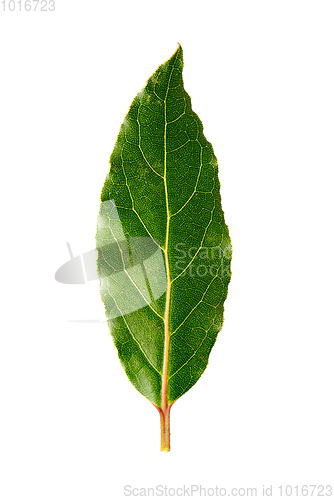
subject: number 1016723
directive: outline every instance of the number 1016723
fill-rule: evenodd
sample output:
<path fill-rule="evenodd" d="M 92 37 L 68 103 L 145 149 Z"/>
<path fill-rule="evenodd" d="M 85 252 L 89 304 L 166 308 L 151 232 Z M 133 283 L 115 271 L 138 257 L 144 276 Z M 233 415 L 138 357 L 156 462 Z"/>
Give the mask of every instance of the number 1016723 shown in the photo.
<path fill-rule="evenodd" d="M 46 12 L 55 10 L 55 0 L 1 0 L 2 11 L 42 11 Z"/>

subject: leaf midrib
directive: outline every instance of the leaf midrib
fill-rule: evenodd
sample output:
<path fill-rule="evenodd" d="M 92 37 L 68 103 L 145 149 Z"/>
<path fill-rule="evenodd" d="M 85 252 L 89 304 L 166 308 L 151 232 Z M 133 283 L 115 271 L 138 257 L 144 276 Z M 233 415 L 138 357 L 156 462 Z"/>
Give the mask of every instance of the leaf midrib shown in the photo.
<path fill-rule="evenodd" d="M 166 233 L 164 250 L 166 270 L 166 279 L 167 283 L 165 312 L 164 319 L 164 353 L 163 360 L 162 381 L 161 404 L 161 409 L 165 412 L 168 407 L 168 365 L 169 343 L 169 316 L 170 296 L 171 286 L 169 262 L 168 255 L 169 232 L 170 219 L 167 180 L 167 124 L 168 126 L 167 117 L 167 98 L 171 79 L 177 58 L 175 58 L 172 69 L 171 69 L 167 85 L 164 103 L 164 183 L 166 206 Z"/>

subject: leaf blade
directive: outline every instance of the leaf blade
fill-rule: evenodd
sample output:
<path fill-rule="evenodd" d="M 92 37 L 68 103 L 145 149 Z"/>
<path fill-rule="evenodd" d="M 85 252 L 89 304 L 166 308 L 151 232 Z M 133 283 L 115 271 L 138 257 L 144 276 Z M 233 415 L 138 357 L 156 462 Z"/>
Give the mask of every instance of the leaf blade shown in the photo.
<path fill-rule="evenodd" d="M 209 355 L 223 322 L 224 303 L 230 278 L 231 242 L 221 206 L 218 175 L 218 164 L 211 145 L 204 137 L 202 123 L 191 107 L 191 99 L 182 86 L 183 54 L 180 45 L 173 56 L 158 68 L 148 81 L 146 87 L 135 97 L 123 122 L 110 161 L 110 170 L 101 193 L 100 226 L 97 231 L 98 271 L 109 328 L 125 371 L 132 384 L 156 406 L 164 411 L 193 386 L 206 368 Z M 156 242 L 153 254 L 134 266 L 130 238 Z M 118 246 L 123 266 L 109 275 L 106 269 L 111 258 L 106 249 L 112 243 Z M 117 216 L 123 229 L 114 237 L 114 227 Z M 133 310 L 128 310 L 127 302 L 132 304 Z M 101 208 L 112 201 L 108 209 Z"/>

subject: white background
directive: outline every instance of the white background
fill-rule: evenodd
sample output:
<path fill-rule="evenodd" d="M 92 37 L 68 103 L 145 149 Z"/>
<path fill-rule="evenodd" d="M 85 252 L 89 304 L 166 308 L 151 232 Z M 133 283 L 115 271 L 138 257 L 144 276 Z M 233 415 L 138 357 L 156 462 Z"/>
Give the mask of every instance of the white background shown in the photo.
<path fill-rule="evenodd" d="M 332 1 L 169 1 L 56 0 L 56 12 L 0 12 L 0 134 L 2 245 L 1 253 L 0 454 L 0 499 L 91 500 L 121 499 L 126 484 L 136 487 L 199 485 L 210 487 L 257 487 L 260 497 L 263 485 L 273 485 L 273 498 L 278 498 L 278 485 L 334 484 L 333 325 L 333 261 L 334 5 Z M 225 323 L 212 352 L 208 368 L 196 386 L 176 403 L 171 411 L 172 451 L 167 455 L 159 452 L 159 416 L 151 404 L 132 387 L 121 367 L 106 324 L 70 323 L 70 319 L 93 318 L 103 312 L 96 282 L 87 286 L 59 284 L 53 277 L 57 268 L 69 259 L 65 241 L 70 241 L 75 256 L 93 248 L 99 197 L 118 130 L 132 100 L 156 68 L 176 51 L 178 41 L 184 49 L 184 83 L 220 163 L 222 202 L 233 243 L 232 278 L 225 307 Z"/>

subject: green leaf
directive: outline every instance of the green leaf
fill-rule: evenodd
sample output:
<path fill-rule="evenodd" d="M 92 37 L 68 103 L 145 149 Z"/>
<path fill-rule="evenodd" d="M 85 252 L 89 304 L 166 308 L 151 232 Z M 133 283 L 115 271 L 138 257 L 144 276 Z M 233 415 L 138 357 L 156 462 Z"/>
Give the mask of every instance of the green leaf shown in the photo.
<path fill-rule="evenodd" d="M 161 421 L 161 450 L 169 451 L 169 416 L 171 405 L 194 385 L 206 368 L 209 355 L 223 322 L 223 307 L 230 279 L 231 243 L 221 204 L 218 175 L 218 165 L 211 145 L 204 137 L 202 123 L 191 107 L 191 99 L 182 86 L 183 54 L 180 45 L 173 56 L 158 68 L 148 81 L 146 86 L 134 99 L 120 129 L 110 161 L 110 170 L 103 186 L 96 238 L 98 255 L 97 264 L 101 294 L 111 335 L 118 351 L 119 358 L 128 377 L 137 390 L 152 402 L 159 410 Z"/>

